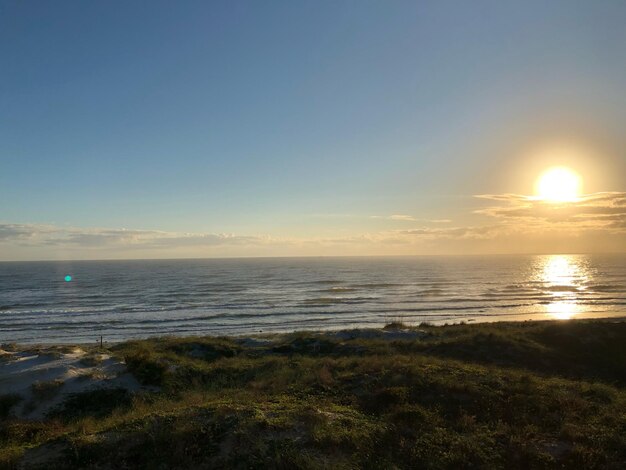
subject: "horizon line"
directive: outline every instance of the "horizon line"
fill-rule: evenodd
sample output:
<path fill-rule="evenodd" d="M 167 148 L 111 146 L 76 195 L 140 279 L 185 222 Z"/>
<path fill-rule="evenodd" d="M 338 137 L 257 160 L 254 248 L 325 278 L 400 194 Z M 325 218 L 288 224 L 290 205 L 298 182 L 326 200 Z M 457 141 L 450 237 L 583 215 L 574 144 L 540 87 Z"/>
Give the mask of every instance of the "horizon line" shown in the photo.
<path fill-rule="evenodd" d="M 265 259 L 315 259 L 324 258 L 328 259 L 345 258 L 408 258 L 427 257 L 431 258 L 440 257 L 485 257 L 508 256 L 550 256 L 611 255 L 626 255 L 626 251 L 617 252 L 615 251 L 608 251 L 606 252 L 548 252 L 500 253 L 477 253 L 461 254 L 457 253 L 445 254 L 415 254 L 381 255 L 377 254 L 369 255 L 311 255 L 289 256 L 238 256 L 194 257 L 149 258 L 113 258 L 57 259 L 17 260 L 0 260 L 0 263 L 26 263 L 49 262 L 94 262 L 117 261 L 180 261 L 203 260 L 242 260 Z"/>

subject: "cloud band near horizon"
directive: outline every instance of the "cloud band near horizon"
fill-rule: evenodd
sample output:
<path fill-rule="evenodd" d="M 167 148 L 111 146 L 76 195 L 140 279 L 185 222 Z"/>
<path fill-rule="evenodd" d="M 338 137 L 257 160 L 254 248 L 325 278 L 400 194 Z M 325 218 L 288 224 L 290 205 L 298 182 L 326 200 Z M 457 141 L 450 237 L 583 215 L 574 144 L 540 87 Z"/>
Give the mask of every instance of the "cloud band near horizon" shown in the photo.
<path fill-rule="evenodd" d="M 96 228 L 64 227 L 52 224 L 22 223 L 0 223 L 0 256 L 1 260 L 155 257 L 278 256 L 321 255 L 504 253 L 527 252 L 622 251 L 626 241 L 626 192 L 602 192 L 586 195 L 573 202 L 558 204 L 548 203 L 529 196 L 513 194 L 488 194 L 475 196 L 476 200 L 488 201 L 491 205 L 473 210 L 474 214 L 488 219 L 490 223 L 462 226 L 455 226 L 448 219 L 428 220 L 434 224 L 445 222 L 446 226 L 420 226 L 404 229 L 393 229 L 335 237 L 295 237 L 266 234 L 195 233 L 115 228 Z M 370 217 L 417 224 L 425 220 L 414 216 L 393 214 L 389 216 L 374 216 Z"/>

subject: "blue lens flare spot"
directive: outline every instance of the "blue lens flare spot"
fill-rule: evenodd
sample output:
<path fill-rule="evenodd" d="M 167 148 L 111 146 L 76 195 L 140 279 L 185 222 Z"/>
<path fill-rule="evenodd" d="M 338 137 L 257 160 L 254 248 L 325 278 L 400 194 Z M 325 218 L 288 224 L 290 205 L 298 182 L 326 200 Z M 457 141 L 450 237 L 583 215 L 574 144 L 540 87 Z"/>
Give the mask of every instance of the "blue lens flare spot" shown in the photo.
<path fill-rule="evenodd" d="M 70 282 L 72 280 L 72 276 L 70 275 L 66 275 L 64 278 L 65 282 Z"/>

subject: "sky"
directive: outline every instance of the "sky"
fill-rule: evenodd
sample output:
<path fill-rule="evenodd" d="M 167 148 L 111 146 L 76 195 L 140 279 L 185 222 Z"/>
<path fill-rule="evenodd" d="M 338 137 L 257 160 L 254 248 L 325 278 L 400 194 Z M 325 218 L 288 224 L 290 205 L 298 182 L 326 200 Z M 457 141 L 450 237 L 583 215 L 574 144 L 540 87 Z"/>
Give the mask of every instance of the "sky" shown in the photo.
<path fill-rule="evenodd" d="M 0 0 L 0 260 L 154 258 L 188 257 L 560 253 L 625 251 L 626 233 L 626 2 L 616 0 L 484 1 L 180 1 L 32 2 Z M 536 179 L 547 167 L 568 166 L 583 178 L 582 192 L 577 200 L 559 204 L 533 198 Z"/>

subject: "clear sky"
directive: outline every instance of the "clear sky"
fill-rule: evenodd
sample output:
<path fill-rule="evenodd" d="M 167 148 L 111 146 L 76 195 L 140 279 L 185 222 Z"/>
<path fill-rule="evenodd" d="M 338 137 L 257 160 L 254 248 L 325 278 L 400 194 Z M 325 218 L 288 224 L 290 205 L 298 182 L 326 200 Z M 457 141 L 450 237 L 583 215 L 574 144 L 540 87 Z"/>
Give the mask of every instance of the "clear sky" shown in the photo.
<path fill-rule="evenodd" d="M 534 252 L 624 251 L 626 244 L 626 26 L 626 2 L 620 0 L 468 1 L 82 1 L 29 2 L 0 0 L 0 260 L 31 259 Z M 580 199 L 558 205 L 528 198 L 541 171 L 555 165 L 567 165 L 584 179 Z"/>

